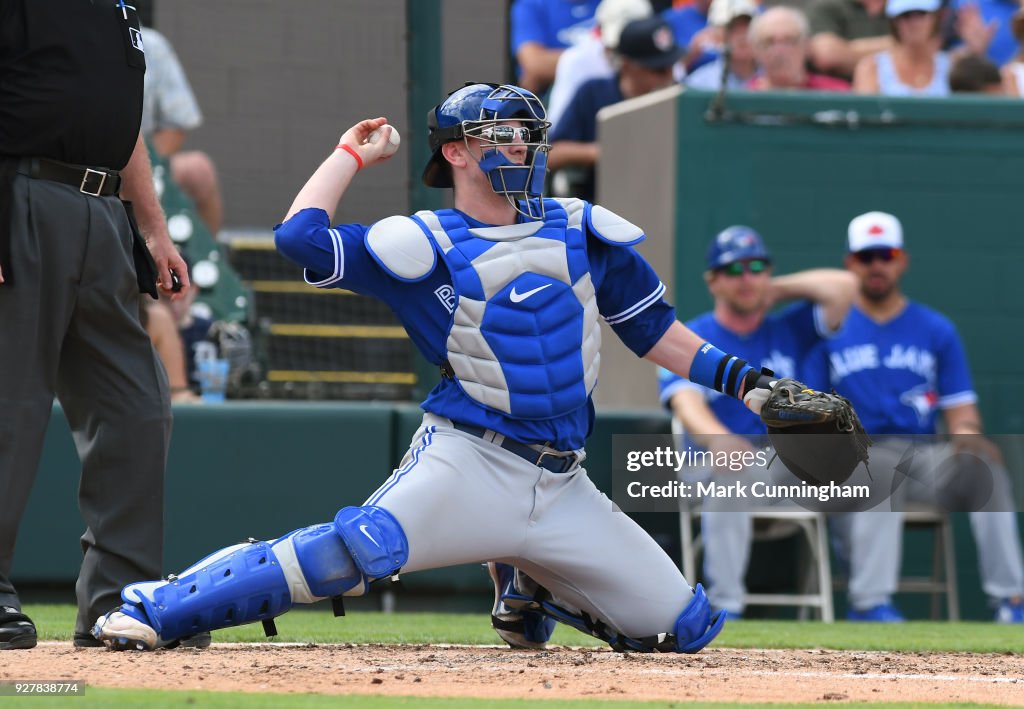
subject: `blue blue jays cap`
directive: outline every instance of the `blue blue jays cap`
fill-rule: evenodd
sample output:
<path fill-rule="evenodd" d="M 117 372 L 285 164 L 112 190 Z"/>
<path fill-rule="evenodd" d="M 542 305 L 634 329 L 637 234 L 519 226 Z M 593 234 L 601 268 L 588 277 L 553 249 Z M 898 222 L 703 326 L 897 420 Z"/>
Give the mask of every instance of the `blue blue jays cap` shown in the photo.
<path fill-rule="evenodd" d="M 739 225 L 735 225 L 727 228 L 721 232 L 712 240 L 707 251 L 706 263 L 709 270 L 717 269 L 737 261 L 749 259 L 758 259 L 771 260 L 770 254 L 766 248 L 760 235 L 750 227 Z"/>

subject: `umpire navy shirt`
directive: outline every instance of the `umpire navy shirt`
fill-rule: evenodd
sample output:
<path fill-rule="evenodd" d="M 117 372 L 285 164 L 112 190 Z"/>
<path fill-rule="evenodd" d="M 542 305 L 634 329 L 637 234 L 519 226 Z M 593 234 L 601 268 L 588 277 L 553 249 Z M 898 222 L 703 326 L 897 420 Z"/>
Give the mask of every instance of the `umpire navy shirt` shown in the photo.
<path fill-rule="evenodd" d="M 43 157 L 81 165 L 119 169 L 126 165 L 134 149 L 141 121 L 145 56 L 136 11 L 128 6 L 120 7 L 117 0 L 0 0 L 0 155 Z"/>

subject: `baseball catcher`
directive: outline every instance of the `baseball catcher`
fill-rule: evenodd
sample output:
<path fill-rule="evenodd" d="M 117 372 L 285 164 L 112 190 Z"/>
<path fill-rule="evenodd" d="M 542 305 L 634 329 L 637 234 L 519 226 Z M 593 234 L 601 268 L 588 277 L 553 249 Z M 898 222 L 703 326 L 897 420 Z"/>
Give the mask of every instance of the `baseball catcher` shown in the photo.
<path fill-rule="evenodd" d="M 657 275 L 633 247 L 646 237 L 640 227 L 603 207 L 575 199 L 544 198 L 548 146 L 546 110 L 535 94 L 516 86 L 478 83 L 459 88 L 427 114 L 431 155 L 422 177 L 427 186 L 454 189 L 454 208 L 384 218 L 372 224 L 331 224 L 334 213 L 353 178 L 385 159 L 390 140 L 367 141 L 374 130 L 391 131 L 384 117 L 364 120 L 351 127 L 297 195 L 275 237 L 279 252 L 305 268 L 305 281 L 320 288 L 344 288 L 381 299 L 390 306 L 424 356 L 439 367 L 440 379 L 421 406 L 426 412 L 402 463 L 362 505 L 343 507 L 332 521 L 299 529 L 272 540 L 224 548 L 168 580 L 134 583 L 123 589 L 123 605 L 99 618 L 92 632 L 112 648 L 154 649 L 201 631 L 259 621 L 271 632 L 273 618 L 300 604 L 364 594 L 377 578 L 459 564 L 489 562 L 496 588 L 495 625 L 504 640 L 518 647 L 542 647 L 557 620 L 604 640 L 617 650 L 697 652 L 717 636 L 726 618 L 712 612 L 702 586 L 692 587 L 659 545 L 594 486 L 583 467 L 585 439 L 595 420 L 591 395 L 598 381 L 602 317 L 635 354 L 730 396 L 744 398 L 759 411 L 773 382 L 741 359 L 722 352 L 677 321 Z"/>

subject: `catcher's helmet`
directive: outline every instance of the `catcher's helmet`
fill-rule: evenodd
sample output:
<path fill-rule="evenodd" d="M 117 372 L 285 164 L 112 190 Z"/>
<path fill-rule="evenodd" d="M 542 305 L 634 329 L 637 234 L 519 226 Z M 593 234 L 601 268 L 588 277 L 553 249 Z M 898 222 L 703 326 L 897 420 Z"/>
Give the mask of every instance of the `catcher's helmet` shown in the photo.
<path fill-rule="evenodd" d="M 543 200 L 530 204 L 532 198 L 542 198 L 547 166 L 547 130 L 550 124 L 546 119 L 546 111 L 540 99 L 530 91 L 511 85 L 472 83 L 454 91 L 440 104 L 428 112 L 429 145 L 433 153 L 423 172 L 422 181 L 427 186 L 445 188 L 453 187 L 450 168 L 440 149 L 445 143 L 472 138 L 480 140 L 484 146 L 479 166 L 488 176 L 495 192 L 504 195 L 517 210 L 531 218 L 543 217 Z M 520 165 L 509 160 L 498 148 L 511 143 L 525 144 L 528 150 L 525 162 Z M 519 130 L 505 123 L 511 120 L 518 121 L 525 130 Z M 527 200 L 523 205 L 518 204 L 520 199 Z"/>

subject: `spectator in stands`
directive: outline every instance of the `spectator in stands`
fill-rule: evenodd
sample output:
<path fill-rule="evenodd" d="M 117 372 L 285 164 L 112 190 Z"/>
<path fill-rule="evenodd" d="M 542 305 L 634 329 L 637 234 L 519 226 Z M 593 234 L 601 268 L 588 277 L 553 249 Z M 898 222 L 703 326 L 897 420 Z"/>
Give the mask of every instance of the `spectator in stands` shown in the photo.
<path fill-rule="evenodd" d="M 729 343 L 733 351 L 756 367 L 768 367 L 779 377 L 802 378 L 797 368 L 822 338 L 831 336 L 844 319 L 856 294 L 856 279 L 839 269 L 819 269 L 773 277 L 771 257 L 760 236 L 747 226 L 733 226 L 721 232 L 708 246 L 705 281 L 714 301 L 714 309 L 689 321 L 686 325 L 704 339 Z M 696 386 L 666 370 L 659 370 L 660 396 L 694 444 L 713 453 L 754 452 L 765 443 L 766 430 L 762 422 L 745 414 L 745 408 L 706 388 Z M 705 573 L 712 607 L 727 611 L 731 617 L 741 617 L 745 609 L 745 579 L 753 536 L 753 518 L 748 510 L 714 510 L 721 505 L 707 497 L 701 515 Z M 721 481 L 750 482 L 784 476 L 786 484 L 798 483 L 782 466 L 752 466 L 742 470 L 706 470 L 707 475 Z M 775 304 L 788 300 L 796 301 L 783 309 L 772 313 Z M 699 477 L 704 471 L 689 471 Z"/>
<path fill-rule="evenodd" d="M 622 30 L 630 21 L 650 16 L 653 11 L 649 0 L 601 0 L 595 15 L 597 25 L 594 31 L 564 51 L 558 60 L 555 78 L 549 97 L 547 119 L 555 128 L 572 98 L 580 86 L 590 79 L 610 77 L 614 75 L 612 61 Z"/>
<path fill-rule="evenodd" d="M 1024 96 L 1024 50 L 1021 50 L 1012 60 L 1002 68 L 1003 81 L 1007 95 L 1017 97 Z M 1012 18 L 1011 25 L 1014 36 L 1020 43 L 1024 42 L 1024 9 L 1020 9 Z"/>
<path fill-rule="evenodd" d="M 193 305 L 201 289 L 194 281 L 180 299 L 169 303 L 169 311 L 178 336 L 179 346 L 183 360 L 187 385 L 193 392 L 200 393 L 200 386 L 196 373 L 196 345 L 201 342 L 207 342 L 213 323 L 211 319 L 196 314 Z M 192 265 L 187 257 L 183 254 L 191 272 Z"/>
<path fill-rule="evenodd" d="M 818 345 L 805 364 L 807 381 L 827 383 L 852 402 L 873 442 L 870 466 L 875 471 L 902 470 L 907 479 L 893 490 L 907 499 L 954 511 L 968 511 L 977 549 L 983 589 L 992 601 L 997 622 L 1024 624 L 1024 562 L 1016 516 L 1012 509 L 1013 493 L 999 449 L 985 437 L 966 355 L 955 325 L 943 314 L 907 298 L 900 285 L 909 263 L 901 222 L 891 214 L 871 212 L 856 217 L 849 225 L 845 267 L 857 277 L 860 292 L 839 333 Z M 890 622 L 903 620 L 890 597 L 897 587 L 902 551 L 899 536 L 892 543 L 873 547 L 864 543 L 851 533 L 850 589 L 863 582 L 884 590 L 869 608 L 854 605 L 847 619 Z M 944 444 L 935 439 L 940 416 L 953 440 Z M 882 525 L 896 514 L 871 514 Z"/>
<path fill-rule="evenodd" d="M 940 97 L 949 95 L 949 72 L 952 62 L 949 54 L 939 49 L 940 15 L 941 0 L 888 0 L 885 13 L 890 19 L 894 41 L 891 48 L 863 58 L 857 65 L 854 78 L 854 90 L 860 93 L 900 96 Z"/>
<path fill-rule="evenodd" d="M 969 51 L 985 56 L 996 65 L 1000 67 L 1013 60 L 1019 50 L 1019 38 L 1015 34 L 1013 28 L 1013 19 L 1021 6 L 1019 0 L 950 0 L 947 5 L 955 14 L 954 26 L 957 35 Z"/>
<path fill-rule="evenodd" d="M 858 63 L 862 58 L 890 48 L 892 44 L 888 21 L 885 15 L 886 0 L 814 0 L 809 7 L 808 13 L 811 29 L 810 54 L 813 65 L 817 70 L 829 75 L 850 80 Z"/>
<path fill-rule="evenodd" d="M 549 155 L 549 167 L 552 171 L 568 167 L 582 168 L 584 176 L 574 195 L 589 200 L 594 199 L 595 185 L 594 167 L 599 159 L 600 150 L 597 140 L 597 113 L 602 108 L 629 98 L 640 96 L 673 84 L 672 67 L 682 55 L 682 50 L 675 42 L 671 28 L 662 18 L 654 16 L 632 21 L 623 29 L 615 57 L 618 74 L 609 78 L 591 80 L 582 85 L 570 103 L 557 128 L 551 132 L 552 148 Z"/>
<path fill-rule="evenodd" d="M 513 55 L 518 65 L 518 85 L 539 94 L 546 92 L 554 80 L 558 60 L 563 51 L 587 35 L 594 26 L 594 15 L 599 0 L 514 0 L 510 13 L 510 43 Z"/>
<path fill-rule="evenodd" d="M 162 300 L 156 301 L 144 296 L 140 301 L 140 320 L 147 332 L 166 370 L 172 402 L 194 402 L 200 400 L 191 387 L 187 374 L 183 343 L 171 308 L 182 301 L 175 301 L 170 304 Z"/>
<path fill-rule="evenodd" d="M 953 93 L 977 93 L 991 95 L 1007 95 L 1000 69 L 987 58 L 973 54 L 964 54 L 955 60 L 950 71 L 949 80 L 950 88 Z"/>
<path fill-rule="evenodd" d="M 219 182 L 213 161 L 205 152 L 197 150 L 182 150 L 188 133 L 201 125 L 202 116 L 194 94 L 171 44 L 162 34 L 149 27 L 142 27 L 147 64 L 142 122 L 142 134 L 160 156 L 168 158 L 172 179 L 193 201 L 202 220 L 215 237 L 222 227 L 223 207 Z"/>
<path fill-rule="evenodd" d="M 843 80 L 809 72 L 807 68 L 809 29 L 807 18 L 800 10 L 786 6 L 774 6 L 753 19 L 749 32 L 750 39 L 760 72 L 748 82 L 747 87 L 759 91 L 792 90 L 849 91 L 849 84 Z"/>
<path fill-rule="evenodd" d="M 666 10 L 662 15 L 672 28 L 677 44 L 685 49 L 683 62 L 686 72 L 690 72 L 714 60 L 719 54 L 725 37 L 721 26 L 709 25 L 709 9 L 713 0 L 692 0 L 694 1 L 681 7 Z"/>
<path fill-rule="evenodd" d="M 752 0 L 714 0 L 710 8 L 709 19 L 712 25 L 723 28 L 725 46 L 728 51 L 728 73 L 725 79 L 727 89 L 742 89 L 758 70 L 749 36 L 751 21 L 758 11 L 758 5 Z M 691 88 L 707 90 L 717 90 L 721 88 L 726 60 L 724 53 L 710 63 L 702 66 L 687 76 L 684 81 L 685 85 Z"/>

